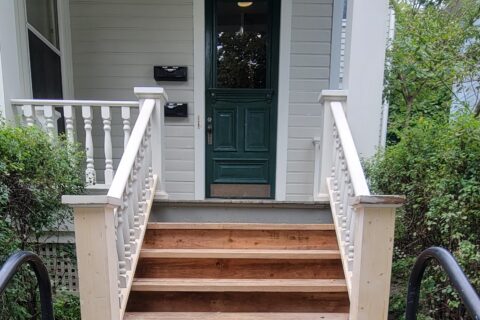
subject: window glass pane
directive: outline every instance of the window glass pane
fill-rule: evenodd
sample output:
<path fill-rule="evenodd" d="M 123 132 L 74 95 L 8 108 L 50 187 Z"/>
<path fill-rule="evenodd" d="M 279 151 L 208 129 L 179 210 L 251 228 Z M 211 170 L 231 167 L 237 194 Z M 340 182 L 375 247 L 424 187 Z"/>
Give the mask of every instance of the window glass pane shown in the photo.
<path fill-rule="evenodd" d="M 267 74 L 267 53 L 268 5 L 266 0 L 249 2 L 242 2 L 223 0 L 216 1 L 216 24 L 215 28 L 216 42 L 216 54 L 217 72 L 216 86 L 219 88 L 266 88 Z"/>
<path fill-rule="evenodd" d="M 27 22 L 31 25 L 39 32 L 50 42 L 56 47 L 59 48 L 58 32 L 57 11 L 57 4 L 56 0 L 26 0 L 27 12 Z"/>

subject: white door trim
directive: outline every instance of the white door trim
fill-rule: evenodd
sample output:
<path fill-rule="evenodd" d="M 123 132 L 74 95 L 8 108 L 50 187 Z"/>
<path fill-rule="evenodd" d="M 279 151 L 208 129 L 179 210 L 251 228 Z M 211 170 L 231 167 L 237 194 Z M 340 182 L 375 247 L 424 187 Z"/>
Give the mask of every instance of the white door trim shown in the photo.
<path fill-rule="evenodd" d="M 292 21 L 292 0 L 282 0 L 281 5 L 280 29 L 279 62 L 278 96 L 277 115 L 277 135 L 276 158 L 276 170 L 275 199 L 279 201 L 284 201 L 286 197 L 287 167 L 288 145 L 288 128 L 289 106 L 289 94 L 290 87 L 289 83 L 290 77 L 291 43 Z"/>
<path fill-rule="evenodd" d="M 276 160 L 275 199 L 280 201 L 286 199 L 286 189 L 288 133 L 289 93 L 290 65 L 292 13 L 292 0 L 282 0 L 281 9 L 279 61 L 278 99 L 277 112 L 277 135 Z M 205 199 L 205 133 L 204 126 L 205 104 L 205 5 L 204 0 L 194 0 L 193 5 L 194 27 L 194 137 L 195 143 L 194 147 L 195 157 L 195 200 L 201 200 Z"/>
<path fill-rule="evenodd" d="M 204 125 L 205 105 L 205 0 L 193 0 L 194 38 L 194 124 L 194 133 L 195 181 L 195 189 L 194 196 L 196 200 L 201 200 L 205 199 L 205 135 Z"/>

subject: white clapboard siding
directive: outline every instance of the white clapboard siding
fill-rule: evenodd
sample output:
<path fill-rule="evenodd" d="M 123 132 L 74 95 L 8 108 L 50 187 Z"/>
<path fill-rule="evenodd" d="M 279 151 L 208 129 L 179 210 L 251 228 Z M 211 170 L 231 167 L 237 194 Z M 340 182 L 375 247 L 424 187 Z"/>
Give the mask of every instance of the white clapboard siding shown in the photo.
<path fill-rule="evenodd" d="M 75 96 L 78 99 L 115 100 L 136 100 L 132 88 L 142 86 L 158 86 L 153 77 L 153 65 L 180 65 L 189 67 L 189 82 L 181 83 L 164 82 L 160 85 L 166 89 L 170 101 L 189 103 L 189 118 L 166 119 L 166 188 L 171 198 L 194 199 L 194 181 L 193 90 L 193 0 L 70 0 Z M 94 141 L 94 161 L 98 183 L 104 183 L 103 171 L 105 166 L 101 117 L 94 114 L 92 134 Z M 121 112 L 112 109 L 112 125 L 113 167 L 117 168 L 123 149 L 123 136 Z M 132 113 L 132 128 L 138 112 Z M 79 132 L 79 141 L 84 140 L 84 134 Z"/>
<path fill-rule="evenodd" d="M 293 0 L 290 81 L 290 95 L 287 162 L 287 181 L 286 194 L 287 200 L 297 201 L 312 200 L 314 160 L 314 151 L 312 138 L 321 135 L 322 115 L 321 108 L 318 102 L 318 96 L 322 89 L 327 89 L 329 84 L 330 51 L 332 16 L 333 5 L 331 0 Z"/>

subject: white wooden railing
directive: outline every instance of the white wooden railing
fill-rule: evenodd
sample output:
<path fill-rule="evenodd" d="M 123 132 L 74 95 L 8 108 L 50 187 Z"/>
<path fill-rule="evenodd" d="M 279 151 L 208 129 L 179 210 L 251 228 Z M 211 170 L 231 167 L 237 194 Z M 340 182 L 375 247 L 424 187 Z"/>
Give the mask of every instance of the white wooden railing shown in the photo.
<path fill-rule="evenodd" d="M 402 205 L 404 198 L 400 196 L 387 196 L 371 195 L 349 125 L 345 111 L 347 107 L 347 93 L 343 91 L 323 91 L 320 100 L 323 105 L 324 111 L 323 135 L 321 139 L 313 139 L 316 146 L 316 176 L 313 196 L 317 199 L 329 198 L 350 299 L 350 319 L 387 320 L 393 244 L 393 239 L 395 219 L 395 209 Z"/>
<path fill-rule="evenodd" d="M 164 192 L 158 186 L 162 184 L 164 156 L 163 150 L 164 146 L 163 140 L 164 132 L 163 106 L 167 98 L 162 88 L 136 88 L 135 91 L 140 100 L 140 111 L 108 193 L 104 195 L 63 196 L 63 202 L 74 208 L 74 220 L 82 319 L 122 319 L 125 311 L 147 224 L 155 195 Z"/>
<path fill-rule="evenodd" d="M 112 114 L 117 112 L 121 114 L 123 124 L 124 148 L 125 148 L 130 136 L 130 131 L 134 121 L 132 110 L 137 110 L 139 106 L 138 101 L 107 101 L 85 100 L 50 100 L 28 99 L 11 99 L 12 105 L 17 107 L 21 116 L 21 122 L 28 126 L 38 125 L 42 127 L 53 137 L 58 135 L 57 121 L 60 116 L 58 109 L 62 109 L 66 137 L 71 142 L 83 140 L 84 144 L 86 157 L 85 175 L 87 187 L 95 186 L 97 183 L 97 170 L 95 169 L 93 128 L 94 114 L 95 109 L 100 110 L 101 124 L 101 128 L 103 137 L 104 161 L 105 165 L 104 172 L 104 186 L 110 186 L 113 180 L 114 172 L 113 160 L 112 129 Z M 76 122 L 76 116 L 81 116 L 81 121 Z M 77 128 L 77 123 L 82 125 L 82 128 Z M 79 135 L 84 134 L 83 139 Z"/>

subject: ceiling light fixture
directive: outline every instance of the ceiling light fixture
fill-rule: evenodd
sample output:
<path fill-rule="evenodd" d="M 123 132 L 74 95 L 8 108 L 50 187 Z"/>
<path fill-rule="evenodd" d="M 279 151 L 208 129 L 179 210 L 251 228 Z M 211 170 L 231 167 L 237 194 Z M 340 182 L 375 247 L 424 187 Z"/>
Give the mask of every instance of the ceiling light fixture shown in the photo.
<path fill-rule="evenodd" d="M 238 6 L 243 8 L 251 6 L 254 3 L 252 2 L 245 2 L 241 1 L 243 2 L 237 2 L 237 4 Z"/>

